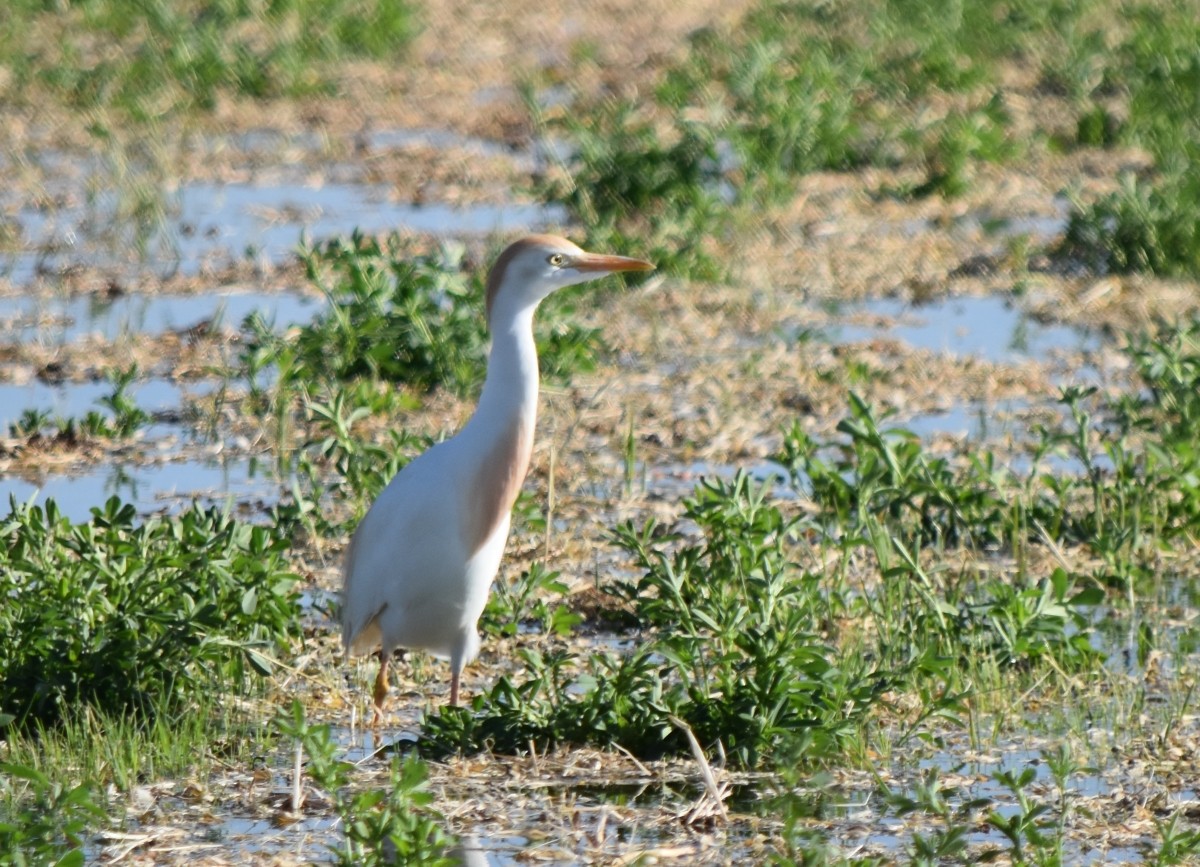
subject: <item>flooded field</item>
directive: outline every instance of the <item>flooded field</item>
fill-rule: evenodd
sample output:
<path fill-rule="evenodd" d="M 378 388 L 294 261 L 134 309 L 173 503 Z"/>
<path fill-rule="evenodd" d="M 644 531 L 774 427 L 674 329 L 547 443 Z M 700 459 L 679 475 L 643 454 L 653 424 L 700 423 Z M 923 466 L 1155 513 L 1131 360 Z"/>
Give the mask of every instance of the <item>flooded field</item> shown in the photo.
<path fill-rule="evenodd" d="M 0 94 L 15 120 L 0 136 L 7 186 L 0 196 L 0 592 L 0 864 L 1156 864 L 1200 863 L 1200 719 L 1194 706 L 1200 629 L 1200 207 L 1194 16 L 1183 2 L 1029 4 L 971 1 L 946 10 L 864 3 L 617 4 L 611 12 L 506 2 L 488 15 L 467 3 L 375 4 L 367 31 L 350 4 L 295 2 L 286 20 L 190 3 L 130 30 L 111 23 L 96 4 L 21 5 L 0 50 Z M 448 707 L 448 665 L 417 652 L 396 656 L 383 724 L 370 725 L 377 658 L 343 659 L 338 614 L 345 543 L 395 471 L 470 418 L 487 364 L 482 279 L 511 239 L 546 230 L 595 250 L 655 260 L 653 275 L 562 291 L 538 312 L 542 389 L 531 469 L 514 511 L 512 537 L 481 624 L 482 655 L 464 671 L 465 708 Z M 57 57 L 22 50 L 17 41 L 74 46 Z M 324 40 L 292 40 L 301 21 Z"/>

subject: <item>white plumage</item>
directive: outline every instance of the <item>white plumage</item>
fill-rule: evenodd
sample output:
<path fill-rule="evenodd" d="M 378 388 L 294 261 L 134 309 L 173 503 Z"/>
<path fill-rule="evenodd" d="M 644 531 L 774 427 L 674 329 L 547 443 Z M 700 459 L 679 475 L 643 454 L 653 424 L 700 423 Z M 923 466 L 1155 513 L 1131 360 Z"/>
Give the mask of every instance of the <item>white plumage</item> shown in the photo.
<path fill-rule="evenodd" d="M 652 270 L 653 264 L 636 259 L 587 253 L 564 238 L 536 234 L 513 243 L 499 256 L 487 279 L 487 311 L 492 340 L 486 380 L 476 411 L 458 435 L 435 446 L 411 462 L 387 486 L 358 527 L 346 554 L 342 603 L 343 642 L 347 653 L 364 653 L 381 647 L 381 665 L 373 693 L 378 714 L 387 691 L 387 665 L 397 646 L 424 650 L 451 661 L 451 704 L 457 704 L 461 671 L 479 652 L 477 623 L 502 557 L 509 531 L 511 510 L 525 476 L 532 450 L 538 395 L 538 365 L 531 320 L 539 303 L 555 290 L 620 271 Z"/>

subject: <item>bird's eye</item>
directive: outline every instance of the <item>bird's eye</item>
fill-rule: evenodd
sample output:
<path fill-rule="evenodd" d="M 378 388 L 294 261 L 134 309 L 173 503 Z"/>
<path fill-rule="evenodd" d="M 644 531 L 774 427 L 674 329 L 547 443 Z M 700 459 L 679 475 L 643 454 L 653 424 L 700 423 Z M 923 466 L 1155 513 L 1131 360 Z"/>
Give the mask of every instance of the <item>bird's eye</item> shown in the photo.
<path fill-rule="evenodd" d="M 556 253 L 549 256 L 547 261 L 552 265 L 557 267 L 562 265 L 564 261 L 564 255 Z"/>

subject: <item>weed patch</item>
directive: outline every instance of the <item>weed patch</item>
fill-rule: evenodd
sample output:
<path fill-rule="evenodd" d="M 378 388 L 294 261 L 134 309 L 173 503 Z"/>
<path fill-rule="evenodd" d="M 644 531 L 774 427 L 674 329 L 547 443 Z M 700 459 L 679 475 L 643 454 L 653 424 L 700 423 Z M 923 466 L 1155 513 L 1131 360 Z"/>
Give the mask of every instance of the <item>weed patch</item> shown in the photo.
<path fill-rule="evenodd" d="M 307 758 L 306 774 L 328 795 L 344 829 L 343 844 L 327 846 L 337 863 L 346 867 L 367 867 L 400 863 L 417 867 L 450 867 L 459 862 L 445 854 L 449 843 L 437 821 L 439 816 L 431 806 L 434 797 L 425 788 L 428 772 L 426 766 L 416 757 L 394 760 L 384 789 L 350 789 L 357 769 L 353 764 L 335 759 L 336 748 L 327 725 L 312 725 L 306 720 L 303 705 L 293 701 L 289 711 L 278 716 L 274 725 L 280 734 L 293 740 L 298 751 Z M 293 809 L 299 811 L 303 805 L 293 803 Z"/>
<path fill-rule="evenodd" d="M 686 518 L 699 524 L 705 542 L 668 552 L 680 540 L 652 525 L 619 527 L 614 537 L 645 572 L 642 579 L 612 588 L 633 604 L 650 637 L 630 657 L 596 652 L 581 660 L 569 654 L 523 654 L 527 675 L 519 685 L 504 677 L 470 709 L 447 708 L 426 720 L 426 733 L 435 748 L 470 752 L 485 748 L 507 751 L 564 743 L 618 745 L 645 757 L 687 752 L 686 726 L 704 746 L 720 746 L 742 766 L 777 760 L 816 762 L 842 753 L 885 692 L 909 673 L 904 667 L 884 672 L 829 644 L 818 633 L 827 610 L 815 576 L 803 575 L 789 558 L 788 549 L 796 543 L 795 524 L 765 500 L 763 490 L 741 475 L 733 484 L 707 483 L 687 505 Z"/>
<path fill-rule="evenodd" d="M 1200 151 L 1200 55 L 1194 50 L 1200 39 L 1200 28 L 1190 3 L 1136 4 L 1129 17 L 1129 33 L 1117 50 L 1105 54 L 1102 77 L 1091 88 L 1098 95 L 1121 93 L 1127 100 L 1127 116 L 1118 123 L 1108 110 L 1095 104 L 1080 117 L 1078 137 L 1084 143 L 1106 145 L 1118 141 L 1143 147 L 1155 158 L 1155 173 L 1149 177 L 1124 176 L 1119 189 L 1094 202 L 1075 204 L 1059 255 L 1101 272 L 1145 272 L 1167 275 L 1200 275 L 1200 183 L 1197 179 Z"/>
<path fill-rule="evenodd" d="M 34 768 L 3 763 L 0 767 L 0 865 L 54 865 L 58 867 L 78 867 L 86 863 L 83 848 L 84 836 L 88 829 L 106 820 L 105 812 L 97 803 L 91 787 L 86 784 L 67 786 L 56 783 Z"/>
<path fill-rule="evenodd" d="M 303 250 L 302 256 L 308 278 L 328 299 L 328 311 L 290 336 L 275 335 L 259 318 L 247 321 L 247 340 L 239 361 L 251 382 L 257 382 L 265 371 L 276 368 L 280 393 L 317 393 L 321 387 L 331 392 L 356 380 L 367 379 L 405 386 L 418 394 L 439 386 L 463 395 L 479 388 L 485 372 L 486 327 L 482 315 L 483 277 L 465 268 L 462 248 L 448 244 L 433 254 L 418 254 L 397 236 L 376 240 L 357 233 Z M 601 345 L 598 331 L 557 320 L 554 313 L 566 314 L 570 309 L 547 304 L 549 315 L 538 349 L 543 371 L 561 380 L 592 365 Z"/>
<path fill-rule="evenodd" d="M 1200 275 L 1200 176 L 1192 171 L 1151 180 L 1141 180 L 1131 174 L 1124 175 L 1118 190 L 1088 205 L 1077 206 L 1072 212 L 1059 254 L 1082 263 L 1098 273 L 1148 272 L 1165 275 Z"/>
<path fill-rule="evenodd" d="M 868 12 L 851 4 L 815 6 L 767 1 L 757 5 L 731 30 L 703 29 L 692 37 L 686 57 L 665 71 L 651 99 L 603 99 L 557 115 L 534 114 L 543 130 L 571 144 L 561 178 L 544 181 L 537 191 L 548 201 L 559 203 L 595 237 L 619 250 L 634 235 L 648 240 L 661 269 L 697 279 L 721 279 L 729 239 L 742 223 L 793 196 L 799 176 L 816 171 L 845 171 L 866 165 L 925 164 L 928 179 L 909 194 L 956 196 L 968 191 L 976 162 L 1006 162 L 1019 152 L 1000 90 L 999 63 L 1020 53 L 1028 35 L 1061 26 L 1072 14 L 1056 6 L 1055 14 L 1023 8 L 1021 14 L 998 15 L 994 4 L 980 1 L 916 9 L 909 4 L 874 4 Z M 930 113 L 927 107 L 939 91 L 954 93 L 959 107 Z"/>
<path fill-rule="evenodd" d="M 358 57 L 396 59 L 417 33 L 414 5 L 402 0 L 372 0 L 351 3 L 344 0 L 279 0 L 235 3 L 194 0 L 181 3 L 151 0 L 130 5 L 106 0 L 78 0 L 50 6 L 36 0 L 15 0 L 7 9 L 4 36 L 0 38 L 0 59 L 12 75 L 2 95 L 11 102 L 42 91 L 75 110 L 115 109 L 136 121 L 150 121 L 188 110 L 212 111 L 222 93 L 264 98 L 330 91 L 334 82 L 330 74 L 333 62 Z"/>
<path fill-rule="evenodd" d="M 270 672 L 272 654 L 298 635 L 298 605 L 286 559 L 287 540 L 268 528 L 242 524 L 216 511 L 192 508 L 175 518 L 153 518 L 137 525 L 133 507 L 112 498 L 86 522 L 73 525 L 50 500 L 45 507 L 15 506 L 0 525 L 0 596 L 8 601 L 0 610 L 0 632 L 9 637 L 0 650 L 0 711 L 12 716 L 16 726 L 52 725 L 72 716 L 84 705 L 106 713 L 151 714 L 179 706 L 217 687 L 237 691 L 247 688 L 252 675 Z"/>

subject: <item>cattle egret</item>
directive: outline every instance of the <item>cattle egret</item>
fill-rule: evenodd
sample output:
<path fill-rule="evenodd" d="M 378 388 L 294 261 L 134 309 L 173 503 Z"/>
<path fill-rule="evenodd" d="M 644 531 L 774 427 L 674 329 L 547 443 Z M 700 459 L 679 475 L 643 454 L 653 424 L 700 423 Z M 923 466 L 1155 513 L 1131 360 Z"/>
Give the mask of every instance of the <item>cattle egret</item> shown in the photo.
<path fill-rule="evenodd" d="M 461 432 L 415 458 L 386 487 L 357 528 L 346 552 L 342 605 L 343 644 L 347 653 L 365 653 L 381 646 L 381 662 L 373 693 L 377 721 L 382 715 L 389 661 L 396 647 L 418 648 L 450 661 L 450 705 L 458 704 L 461 671 L 479 652 L 477 624 L 500 563 L 510 527 L 511 513 L 531 458 L 540 374 L 531 323 L 538 303 L 558 289 L 622 271 L 652 271 L 653 264 L 635 258 L 587 253 L 566 239 L 539 234 L 517 241 L 501 252 L 486 282 L 486 312 L 492 340 L 485 382 L 477 408 Z"/>

